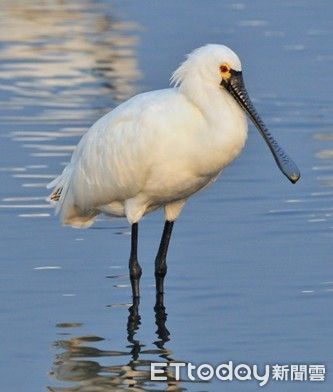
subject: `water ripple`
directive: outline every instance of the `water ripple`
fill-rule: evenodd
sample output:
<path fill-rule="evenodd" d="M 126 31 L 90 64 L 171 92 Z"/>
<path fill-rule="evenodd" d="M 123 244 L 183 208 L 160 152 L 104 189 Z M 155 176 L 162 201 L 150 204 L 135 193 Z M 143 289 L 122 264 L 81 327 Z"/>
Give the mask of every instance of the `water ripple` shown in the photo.
<path fill-rule="evenodd" d="M 22 218 L 47 218 L 49 214 L 28 213 L 32 209 L 49 208 L 37 202 L 42 198 L 46 199 L 45 184 L 61 171 L 65 163 L 60 158 L 68 160 L 77 143 L 78 139 L 95 120 L 119 102 L 135 94 L 137 82 L 140 76 L 135 53 L 139 26 L 129 21 L 119 19 L 113 9 L 104 4 L 97 3 L 87 0 L 74 4 L 67 2 L 25 2 L 4 0 L 1 4 L 0 43 L 2 47 L 0 54 L 0 104 L 1 124 L 11 126 L 7 137 L 27 150 L 24 167 L 1 167 L 0 172 L 12 174 L 12 177 L 21 182 L 21 187 L 26 189 L 28 200 L 21 199 L 22 204 L 11 203 L 19 196 L 13 195 L 3 199 L 0 209 L 26 209 L 27 213 L 17 215 Z M 23 180 L 36 180 L 27 183 Z M 27 200 L 37 204 L 25 203 Z"/>

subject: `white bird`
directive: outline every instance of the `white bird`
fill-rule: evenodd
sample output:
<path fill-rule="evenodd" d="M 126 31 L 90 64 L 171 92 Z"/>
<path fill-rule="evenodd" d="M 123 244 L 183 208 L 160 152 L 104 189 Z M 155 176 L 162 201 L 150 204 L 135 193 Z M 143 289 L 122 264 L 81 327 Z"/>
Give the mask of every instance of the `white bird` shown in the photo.
<path fill-rule="evenodd" d="M 171 80 L 175 87 L 140 94 L 123 103 L 98 120 L 83 136 L 76 148 L 69 163 L 60 176 L 47 186 L 54 189 L 50 197 L 57 204 L 56 209 L 64 224 L 79 227 L 89 227 L 98 214 L 103 213 L 113 217 L 126 217 L 132 228 L 131 252 L 129 266 L 133 297 L 138 297 L 141 268 L 137 259 L 137 245 L 138 223 L 144 215 L 160 207 L 164 207 L 165 225 L 158 253 L 155 260 L 156 291 L 163 293 L 163 282 L 166 271 L 166 256 L 173 225 L 189 197 L 215 180 L 224 168 L 240 154 L 247 137 L 246 112 L 266 141 L 281 171 L 294 183 L 300 178 L 299 169 L 277 144 L 256 112 L 248 96 L 243 82 L 241 63 L 237 55 L 225 45 L 209 44 L 193 51 L 173 74 Z"/>

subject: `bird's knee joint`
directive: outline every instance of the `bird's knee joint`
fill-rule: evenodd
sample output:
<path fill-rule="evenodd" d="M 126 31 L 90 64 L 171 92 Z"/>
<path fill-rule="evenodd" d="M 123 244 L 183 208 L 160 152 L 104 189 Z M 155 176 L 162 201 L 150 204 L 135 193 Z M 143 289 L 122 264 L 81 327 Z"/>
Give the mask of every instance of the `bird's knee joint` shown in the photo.
<path fill-rule="evenodd" d="M 167 266 L 165 265 L 166 266 L 161 266 L 156 268 L 155 271 L 155 277 L 162 278 L 164 278 L 167 272 Z"/>
<path fill-rule="evenodd" d="M 132 261 L 129 266 L 130 276 L 131 280 L 135 280 L 140 279 L 140 278 L 142 274 L 142 269 L 138 262 L 134 263 Z"/>
<path fill-rule="evenodd" d="M 133 280 L 137 280 L 141 278 L 142 273 L 141 269 L 138 270 L 130 271 L 130 279 Z"/>

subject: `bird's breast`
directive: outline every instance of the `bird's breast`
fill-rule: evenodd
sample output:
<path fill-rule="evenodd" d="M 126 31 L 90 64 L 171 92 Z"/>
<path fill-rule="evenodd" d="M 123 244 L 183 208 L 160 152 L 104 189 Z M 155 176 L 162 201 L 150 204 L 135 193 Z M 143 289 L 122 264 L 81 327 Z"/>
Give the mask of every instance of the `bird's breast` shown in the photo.
<path fill-rule="evenodd" d="M 222 118 L 220 123 L 210 126 L 209 129 L 203 131 L 201 138 L 200 149 L 198 149 L 196 153 L 195 164 L 196 169 L 201 176 L 213 177 L 234 160 L 239 155 L 245 144 L 247 137 L 247 125 L 245 116 L 241 114 L 231 120 L 223 122 Z"/>
<path fill-rule="evenodd" d="M 247 133 L 247 127 L 246 122 L 243 118 L 244 121 L 239 121 L 234 124 L 234 128 L 230 127 L 231 123 L 228 123 L 229 127 L 204 128 L 200 131 L 194 132 L 190 135 L 180 132 L 176 143 L 167 150 L 167 155 L 160 150 L 156 149 L 153 153 L 158 153 L 148 179 L 143 190 L 144 194 L 148 195 L 148 199 L 154 203 L 163 203 L 187 198 L 201 189 L 211 182 L 221 171 L 226 166 L 240 153 L 245 144 Z"/>

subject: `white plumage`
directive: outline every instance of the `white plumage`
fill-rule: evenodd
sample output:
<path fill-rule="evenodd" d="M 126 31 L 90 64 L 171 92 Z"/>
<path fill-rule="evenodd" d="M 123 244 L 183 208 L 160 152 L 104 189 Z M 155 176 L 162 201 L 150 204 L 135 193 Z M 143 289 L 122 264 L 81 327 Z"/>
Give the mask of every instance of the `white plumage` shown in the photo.
<path fill-rule="evenodd" d="M 159 249 L 155 261 L 156 292 L 160 295 L 164 293 L 164 279 L 167 269 L 166 258 L 174 222 L 180 213 L 187 198 L 213 181 L 219 174 L 242 150 L 247 136 L 246 112 L 266 141 L 280 170 L 295 184 L 301 175 L 296 165 L 284 152 L 264 125 L 249 98 L 243 82 L 240 61 L 236 54 L 227 47 L 219 45 L 207 45 L 194 51 L 172 76 L 173 88 L 140 94 L 123 103 L 96 122 L 82 138 L 73 154 L 72 159 L 61 175 L 48 185 L 55 188 L 49 199 L 56 202 L 63 223 L 78 227 L 87 227 L 92 224 L 97 214 L 102 213 L 117 217 L 126 216 L 131 226 L 131 247 L 129 267 L 133 298 L 140 297 L 139 282 L 142 271 L 137 255 L 138 231 L 138 222 L 143 215 L 159 207 L 164 207 L 165 221 Z"/>
<path fill-rule="evenodd" d="M 220 65 L 227 62 L 233 70 L 241 71 L 241 64 L 236 54 L 225 46 L 210 44 L 195 50 L 175 72 L 172 77 L 175 87 L 140 94 L 123 103 L 100 119 L 90 128 L 82 138 L 73 154 L 70 162 L 61 175 L 49 184 L 49 188 L 55 188 L 50 198 L 57 201 L 57 209 L 63 223 L 78 227 L 87 227 L 92 224 L 96 215 L 102 212 L 112 216 L 126 216 L 131 224 L 139 221 L 143 215 L 159 207 L 164 207 L 166 220 L 172 221 L 177 218 L 187 198 L 208 184 L 239 154 L 245 143 L 247 132 L 247 125 L 244 113 L 233 97 L 221 85 Z"/>

